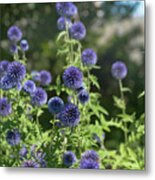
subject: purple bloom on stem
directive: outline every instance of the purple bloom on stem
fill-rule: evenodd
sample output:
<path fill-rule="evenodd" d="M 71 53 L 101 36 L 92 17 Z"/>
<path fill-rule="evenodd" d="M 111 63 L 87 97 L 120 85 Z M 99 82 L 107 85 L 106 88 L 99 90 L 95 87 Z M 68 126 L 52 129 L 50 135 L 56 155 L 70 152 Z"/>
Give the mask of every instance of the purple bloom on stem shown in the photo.
<path fill-rule="evenodd" d="M 91 65 L 95 65 L 97 61 L 97 56 L 94 50 L 92 49 L 88 49 L 90 48 L 86 49 L 82 52 L 81 60 L 82 59 L 83 64 L 87 66 Z"/>
<path fill-rule="evenodd" d="M 99 165 L 98 162 L 94 161 L 91 159 L 82 159 L 80 162 L 80 169 L 99 169 Z"/>
<path fill-rule="evenodd" d="M 86 29 L 83 23 L 81 22 L 75 22 L 70 28 L 69 30 L 70 34 L 70 36 L 74 39 L 78 40 L 82 40 L 86 35 Z"/>
<path fill-rule="evenodd" d="M 63 79 L 65 86 L 66 86 L 72 89 L 76 89 L 80 87 L 81 87 L 81 86 L 83 82 L 83 74 L 77 67 L 71 66 L 65 70 L 63 74 Z"/>
<path fill-rule="evenodd" d="M 39 87 L 35 89 L 37 90 L 33 91 L 35 92 L 31 94 L 32 100 L 31 98 L 32 104 L 39 106 L 40 106 L 46 103 L 47 101 L 47 95 L 46 91 L 45 91 L 41 88 Z"/>
<path fill-rule="evenodd" d="M 48 102 L 48 108 L 51 113 L 56 114 L 62 111 L 64 107 L 64 103 L 62 99 L 59 97 L 55 97 L 51 98 Z"/>
<path fill-rule="evenodd" d="M 67 166 L 71 166 L 76 162 L 76 158 L 75 154 L 71 151 L 68 151 L 64 153 L 63 158 L 63 163 Z"/>
<path fill-rule="evenodd" d="M 10 63 L 8 67 L 7 73 L 8 79 L 9 77 L 11 81 L 14 82 L 18 82 L 24 79 L 24 78 L 26 74 L 26 69 L 24 65 L 16 61 L 15 61 L 11 63 Z"/>
<path fill-rule="evenodd" d="M 99 158 L 97 153 L 95 152 L 97 151 L 91 150 L 87 150 L 86 152 L 82 154 L 82 157 L 80 163 L 80 168 L 83 169 L 99 169 Z"/>
<path fill-rule="evenodd" d="M 26 156 L 28 152 L 27 148 L 24 146 L 20 149 L 19 154 L 21 157 L 26 157 Z"/>
<path fill-rule="evenodd" d="M 33 168 L 39 168 L 40 166 L 38 163 L 32 160 L 27 160 L 23 162 L 22 167 L 23 167 L 30 168 L 28 167 Z"/>
<path fill-rule="evenodd" d="M 36 90 L 36 86 L 34 82 L 31 80 L 27 80 L 24 84 L 24 88 L 23 86 L 24 91 L 30 94 L 34 92 Z"/>
<path fill-rule="evenodd" d="M 4 117 L 9 115 L 10 113 L 11 115 L 12 109 L 11 105 L 8 101 L 7 98 L 0 98 L 0 116 L 4 116 Z"/>
<path fill-rule="evenodd" d="M 80 117 L 80 112 L 77 106 L 73 104 L 69 103 L 71 104 L 67 104 L 61 112 L 59 113 L 58 118 L 64 125 L 64 126 L 68 126 L 71 127 L 75 126 L 79 123 Z"/>
<path fill-rule="evenodd" d="M 81 103 L 82 104 L 86 104 L 89 100 L 89 95 L 88 91 L 84 89 L 85 90 L 81 90 L 78 95 L 78 99 Z"/>
<path fill-rule="evenodd" d="M 8 30 L 7 35 L 10 40 L 16 42 L 20 40 L 21 40 L 22 36 L 22 32 L 18 27 L 14 25 L 15 26 L 11 26 Z"/>
<path fill-rule="evenodd" d="M 117 62 L 113 63 L 111 70 L 112 74 L 113 77 L 119 80 L 124 79 L 126 77 L 127 73 L 127 67 L 126 66 L 123 62 L 119 61 L 115 61 Z"/>
<path fill-rule="evenodd" d="M 10 144 L 12 146 L 14 146 L 18 144 L 19 144 L 20 140 L 21 140 L 20 136 L 20 132 L 19 134 L 18 130 L 14 129 L 15 130 L 8 131 L 7 134 L 6 139 L 9 145 Z"/>
<path fill-rule="evenodd" d="M 18 53 L 18 48 L 16 44 L 11 44 L 10 47 L 10 52 L 14 54 L 14 53 Z"/>
<path fill-rule="evenodd" d="M 58 14 L 62 16 L 69 17 L 75 16 L 76 15 L 78 11 L 77 12 L 77 8 L 73 3 L 69 2 L 59 2 L 57 3 L 56 4 L 56 9 Z"/>
<path fill-rule="evenodd" d="M 41 85 L 49 85 L 50 84 L 52 80 L 52 76 L 51 76 L 50 72 L 46 71 L 47 70 L 44 70 L 40 71 L 40 81 Z"/>
<path fill-rule="evenodd" d="M 23 40 L 20 42 L 20 46 L 22 50 L 23 51 L 27 51 L 29 49 L 29 45 L 27 41 L 28 40 Z"/>
<path fill-rule="evenodd" d="M 12 79 L 8 76 L 7 75 L 3 77 L 0 79 L 0 88 L 4 90 L 8 90 L 11 89 L 16 86 L 16 83 L 12 81 Z"/>
<path fill-rule="evenodd" d="M 67 18 L 63 17 L 60 17 L 57 21 L 57 26 L 59 30 L 66 30 L 66 28 L 70 28 L 72 24 L 71 20 Z"/>

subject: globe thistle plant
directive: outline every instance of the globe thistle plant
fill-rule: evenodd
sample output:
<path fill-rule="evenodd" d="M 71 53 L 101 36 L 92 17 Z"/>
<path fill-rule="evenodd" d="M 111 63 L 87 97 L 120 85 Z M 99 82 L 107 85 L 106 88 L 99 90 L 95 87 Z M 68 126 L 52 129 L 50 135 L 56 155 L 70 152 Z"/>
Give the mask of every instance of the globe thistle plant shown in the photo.
<path fill-rule="evenodd" d="M 24 52 L 27 51 L 29 49 L 29 45 L 27 41 L 28 40 L 23 39 L 25 40 L 21 40 L 20 45 L 20 46 L 23 52 L 24 50 Z"/>
<path fill-rule="evenodd" d="M 25 92 L 29 93 L 30 94 L 34 93 L 35 89 L 36 91 L 36 86 L 34 82 L 31 80 L 27 80 L 24 84 L 23 88 Z"/>
<path fill-rule="evenodd" d="M 95 161 L 91 159 L 82 159 L 80 162 L 80 169 L 99 169 L 99 165 L 98 162 Z"/>
<path fill-rule="evenodd" d="M 58 29 L 62 31 L 62 30 L 66 30 L 66 28 L 70 28 L 72 24 L 71 20 L 67 18 L 63 17 L 60 17 L 57 21 L 57 25 Z"/>
<path fill-rule="evenodd" d="M 113 63 L 111 70 L 112 74 L 113 77 L 119 80 L 121 80 L 125 78 L 127 74 L 127 68 L 126 66 L 123 62 L 119 61 L 115 61 L 117 62 Z"/>
<path fill-rule="evenodd" d="M 78 100 L 79 100 L 81 104 L 86 104 L 89 100 L 89 95 L 88 91 L 84 89 L 85 90 L 81 90 L 78 94 Z"/>
<path fill-rule="evenodd" d="M 46 103 L 47 101 L 47 95 L 46 91 L 39 87 L 37 87 L 35 91 L 31 94 L 31 100 L 32 104 L 37 105 L 35 106 L 40 106 Z"/>
<path fill-rule="evenodd" d="M 94 50 L 89 48 L 87 49 L 85 49 L 82 53 L 81 58 L 84 65 L 88 66 L 95 65 L 97 61 L 97 56 Z"/>
<path fill-rule="evenodd" d="M 8 67 L 7 73 L 7 77 L 10 78 L 11 81 L 14 82 L 18 82 L 23 80 L 26 74 L 26 69 L 24 65 L 19 62 L 15 61 L 11 63 L 10 63 Z"/>
<path fill-rule="evenodd" d="M 97 153 L 95 152 L 97 151 L 92 150 L 89 150 L 85 151 L 82 155 L 82 159 L 91 159 L 97 162 L 99 161 L 99 157 Z"/>
<path fill-rule="evenodd" d="M 86 35 L 86 29 L 83 23 L 81 22 L 76 22 L 73 24 L 72 25 L 69 30 L 69 31 L 71 38 L 78 40 L 82 40 Z"/>
<path fill-rule="evenodd" d="M 82 86 L 83 80 L 83 74 L 80 70 L 79 68 L 72 66 L 71 66 L 65 70 L 63 74 L 63 79 L 65 86 L 72 89 L 76 89 Z"/>
<path fill-rule="evenodd" d="M 64 126 L 74 127 L 75 126 L 79 123 L 80 117 L 80 112 L 77 106 L 71 103 L 69 105 L 68 103 L 60 113 L 59 112 L 58 118 L 62 123 Z"/>
<path fill-rule="evenodd" d="M 57 13 L 61 16 L 68 17 L 72 17 L 76 15 L 78 13 L 77 8 L 73 3 L 69 2 L 58 2 L 57 4 L 56 2 L 56 7 Z"/>
<path fill-rule="evenodd" d="M 21 137 L 21 136 L 18 130 L 16 129 L 12 130 L 10 130 L 8 131 L 6 136 L 6 140 L 8 143 L 9 144 L 12 146 L 18 145 L 20 143 Z"/>
<path fill-rule="evenodd" d="M 40 81 L 41 85 L 45 86 L 43 85 L 49 85 L 50 84 L 52 80 L 52 76 L 51 76 L 50 72 L 46 71 L 47 70 L 44 70 L 40 71 Z"/>
<path fill-rule="evenodd" d="M 71 166 L 76 162 L 76 158 L 75 154 L 71 151 L 68 151 L 64 153 L 63 156 L 63 163 L 67 166 Z"/>
<path fill-rule="evenodd" d="M 17 54 L 18 52 L 18 48 L 16 44 L 11 44 L 10 47 L 10 52 L 14 54 Z"/>
<path fill-rule="evenodd" d="M 62 111 L 64 107 L 64 103 L 62 99 L 59 97 L 51 97 L 53 98 L 49 99 L 48 103 L 48 107 L 49 111 L 50 112 L 54 114 L 56 114 Z"/>
<path fill-rule="evenodd" d="M 8 114 L 11 114 L 12 110 L 11 104 L 9 103 L 7 98 L 0 98 L 0 116 L 4 116 L 3 117 L 10 115 Z"/>
<path fill-rule="evenodd" d="M 26 156 L 28 153 L 28 151 L 26 147 L 24 146 L 20 149 L 19 154 L 21 157 L 21 158 L 26 157 Z"/>
<path fill-rule="evenodd" d="M 15 26 L 11 26 L 8 30 L 7 35 L 8 37 L 11 41 L 16 42 L 20 41 L 22 37 L 22 31 L 18 28 L 20 27 L 18 27 L 14 25 Z"/>
<path fill-rule="evenodd" d="M 33 160 L 27 160 L 23 162 L 22 167 L 27 168 L 39 168 L 40 167 L 39 163 L 38 163 Z"/>

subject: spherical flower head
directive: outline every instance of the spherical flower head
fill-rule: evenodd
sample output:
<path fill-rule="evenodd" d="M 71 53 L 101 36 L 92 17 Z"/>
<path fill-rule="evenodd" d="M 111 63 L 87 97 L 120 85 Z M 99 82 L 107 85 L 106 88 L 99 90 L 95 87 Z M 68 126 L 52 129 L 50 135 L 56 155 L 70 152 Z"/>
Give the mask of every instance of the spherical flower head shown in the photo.
<path fill-rule="evenodd" d="M 80 162 L 80 169 L 99 169 L 99 165 L 98 162 L 95 161 L 91 159 L 82 159 Z"/>
<path fill-rule="evenodd" d="M 57 3 L 56 4 L 56 8 L 57 12 L 60 16 L 71 17 L 72 17 L 76 15 L 78 11 L 77 12 L 77 8 L 73 3 L 69 2 L 59 2 Z"/>
<path fill-rule="evenodd" d="M 99 161 L 99 157 L 97 153 L 95 152 L 97 151 L 92 150 L 88 150 L 82 154 L 82 159 L 92 159 L 94 161 L 98 162 Z"/>
<path fill-rule="evenodd" d="M 47 101 L 47 95 L 46 91 L 45 91 L 41 88 L 39 87 L 35 89 L 37 90 L 33 91 L 35 92 L 31 94 L 31 99 L 32 97 L 31 101 L 32 99 L 32 104 L 37 105 L 35 106 L 40 106 L 46 103 Z"/>
<path fill-rule="evenodd" d="M 60 112 L 58 116 L 58 118 L 64 125 L 65 126 L 73 127 L 77 125 L 79 123 L 80 117 L 80 112 L 77 106 L 71 103 L 69 104 L 68 104 L 64 107 L 63 111 Z"/>
<path fill-rule="evenodd" d="M 31 80 L 27 80 L 24 84 L 24 88 L 23 86 L 24 91 L 30 94 L 31 94 L 36 90 L 36 86 L 34 82 Z"/>
<path fill-rule="evenodd" d="M 10 47 L 10 52 L 13 53 L 13 54 L 18 53 L 18 48 L 16 44 L 11 44 Z"/>
<path fill-rule="evenodd" d="M 63 80 L 66 87 L 67 85 L 67 87 L 72 89 L 76 89 L 80 87 L 81 87 L 81 86 L 83 82 L 83 74 L 77 67 L 71 66 L 65 70 L 63 74 Z"/>
<path fill-rule="evenodd" d="M 70 28 L 72 24 L 71 20 L 67 18 L 63 17 L 60 17 L 57 21 L 57 26 L 59 30 L 66 30 L 66 28 Z"/>
<path fill-rule="evenodd" d="M 0 98 L 0 116 L 4 116 L 3 117 L 10 115 L 8 114 L 11 114 L 12 110 L 11 104 L 9 103 L 7 98 Z"/>
<path fill-rule="evenodd" d="M 127 73 L 127 67 L 126 66 L 123 62 L 119 61 L 115 61 L 117 62 L 113 63 L 111 70 L 112 74 L 113 77 L 119 80 L 124 79 L 126 77 Z"/>
<path fill-rule="evenodd" d="M 7 34 L 8 38 L 12 41 L 17 42 L 21 40 L 22 36 L 22 32 L 18 27 L 14 25 L 15 26 L 12 26 L 8 29 Z"/>
<path fill-rule="evenodd" d="M 68 151 L 64 153 L 63 158 L 63 163 L 67 166 L 71 166 L 76 162 L 76 158 L 75 154 L 71 151 Z"/>
<path fill-rule="evenodd" d="M 9 63 L 7 60 L 4 60 L 0 62 L 0 78 L 1 78 L 6 74 Z"/>
<path fill-rule="evenodd" d="M 23 159 L 24 156 L 25 158 L 28 152 L 27 148 L 24 146 L 20 149 L 19 154 Z"/>
<path fill-rule="evenodd" d="M 76 22 L 70 27 L 69 31 L 70 35 L 73 39 L 79 40 L 82 40 L 86 35 L 86 29 L 83 23 L 81 22 Z"/>
<path fill-rule="evenodd" d="M 82 54 L 81 58 L 84 65 L 88 66 L 95 65 L 97 61 L 97 56 L 94 50 L 89 48 L 87 49 L 85 49 L 82 53 Z"/>
<path fill-rule="evenodd" d="M 25 160 L 27 161 L 23 162 L 22 167 L 23 167 L 30 168 L 28 167 L 33 168 L 39 168 L 40 166 L 38 163 L 32 160 Z"/>
<path fill-rule="evenodd" d="M 24 52 L 27 51 L 29 49 L 29 45 L 27 41 L 28 40 L 23 39 L 25 40 L 23 40 L 20 42 L 20 46 L 23 52 L 24 50 Z"/>
<path fill-rule="evenodd" d="M 34 81 L 38 81 L 39 83 L 40 79 L 40 73 L 37 71 L 32 71 L 31 74 L 32 78 Z"/>
<path fill-rule="evenodd" d="M 64 103 L 62 99 L 59 97 L 54 97 L 50 99 L 49 99 L 48 103 L 48 107 L 49 111 L 50 112 L 54 114 L 56 114 L 62 111 L 64 107 Z"/>
<path fill-rule="evenodd" d="M 44 70 L 40 71 L 40 81 L 41 85 L 45 86 L 43 85 L 49 85 L 50 84 L 52 80 L 52 76 L 51 76 L 50 72 L 46 71 L 47 70 Z"/>
<path fill-rule="evenodd" d="M 7 76 L 12 80 L 10 81 L 17 82 L 22 81 L 24 78 L 26 74 L 26 69 L 24 65 L 19 62 L 15 61 L 11 63 L 10 63 L 8 67 L 7 74 Z"/>
<path fill-rule="evenodd" d="M 20 132 L 19 134 L 18 130 L 14 129 L 15 130 L 8 131 L 6 137 L 6 139 L 9 145 L 10 144 L 12 146 L 14 146 L 20 143 L 21 137 L 20 136 Z"/>
<path fill-rule="evenodd" d="M 86 104 L 89 100 L 89 95 L 88 91 L 84 89 L 85 90 L 81 90 L 78 95 L 78 99 L 81 103 L 82 104 Z"/>
<path fill-rule="evenodd" d="M 16 86 L 16 82 L 13 82 L 11 78 L 8 76 L 6 75 L 0 79 L 0 88 L 4 90 L 8 90 L 14 88 Z"/>

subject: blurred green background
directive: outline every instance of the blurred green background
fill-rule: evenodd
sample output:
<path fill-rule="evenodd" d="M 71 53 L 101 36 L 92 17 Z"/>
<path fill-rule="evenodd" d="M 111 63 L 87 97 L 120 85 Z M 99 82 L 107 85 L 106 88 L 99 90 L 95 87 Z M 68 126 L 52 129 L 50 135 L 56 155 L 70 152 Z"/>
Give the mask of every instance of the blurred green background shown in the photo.
<path fill-rule="evenodd" d="M 111 65 L 117 58 L 125 62 L 128 68 L 128 73 L 127 78 L 123 80 L 124 86 L 128 86 L 132 90 L 132 94 L 126 92 L 127 108 L 127 113 L 137 112 L 137 118 L 144 110 L 144 99 L 137 100 L 137 96 L 144 90 L 145 82 L 145 77 L 144 70 L 145 66 L 144 27 L 144 1 L 103 1 L 101 2 L 83 2 L 74 3 L 77 5 L 79 13 L 77 20 L 80 19 L 85 24 L 87 31 L 87 36 L 82 42 L 83 48 L 93 48 L 97 52 L 98 58 L 98 64 L 102 68 L 99 70 L 94 70 L 93 73 L 97 76 L 101 87 L 100 92 L 102 95 L 101 103 L 110 113 L 109 119 L 118 111 L 113 104 L 113 95 L 119 95 L 119 91 L 117 82 L 111 75 Z M 9 51 L 9 43 L 7 39 L 7 30 L 10 26 L 15 24 L 22 29 L 24 36 L 28 41 L 31 49 L 27 52 L 28 64 L 28 71 L 45 69 L 48 70 L 52 73 L 54 83 L 57 75 L 63 72 L 64 59 L 56 57 L 57 48 L 55 40 L 59 32 L 57 28 L 57 23 L 58 15 L 55 8 L 55 3 L 38 3 L 34 4 L 30 3 L 31 4 L 0 4 L 0 60 L 7 59 L 12 61 L 12 56 Z M 122 136 L 120 131 L 113 129 L 114 133 L 107 134 L 106 138 L 120 141 Z M 91 91 L 96 91 L 93 86 Z"/>

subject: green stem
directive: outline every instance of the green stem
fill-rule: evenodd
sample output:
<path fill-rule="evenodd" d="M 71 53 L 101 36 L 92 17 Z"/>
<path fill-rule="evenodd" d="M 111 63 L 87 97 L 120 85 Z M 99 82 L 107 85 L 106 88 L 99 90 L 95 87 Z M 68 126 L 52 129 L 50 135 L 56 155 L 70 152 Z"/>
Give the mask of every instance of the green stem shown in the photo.
<path fill-rule="evenodd" d="M 122 80 L 120 78 L 119 82 L 119 86 L 121 97 L 122 100 L 124 104 L 124 108 L 122 110 L 122 114 L 124 115 L 127 113 L 125 112 L 126 106 L 124 97 L 123 88 Z M 125 131 L 124 132 L 125 143 L 127 144 L 128 139 L 127 132 L 127 122 L 124 122 Z"/>

